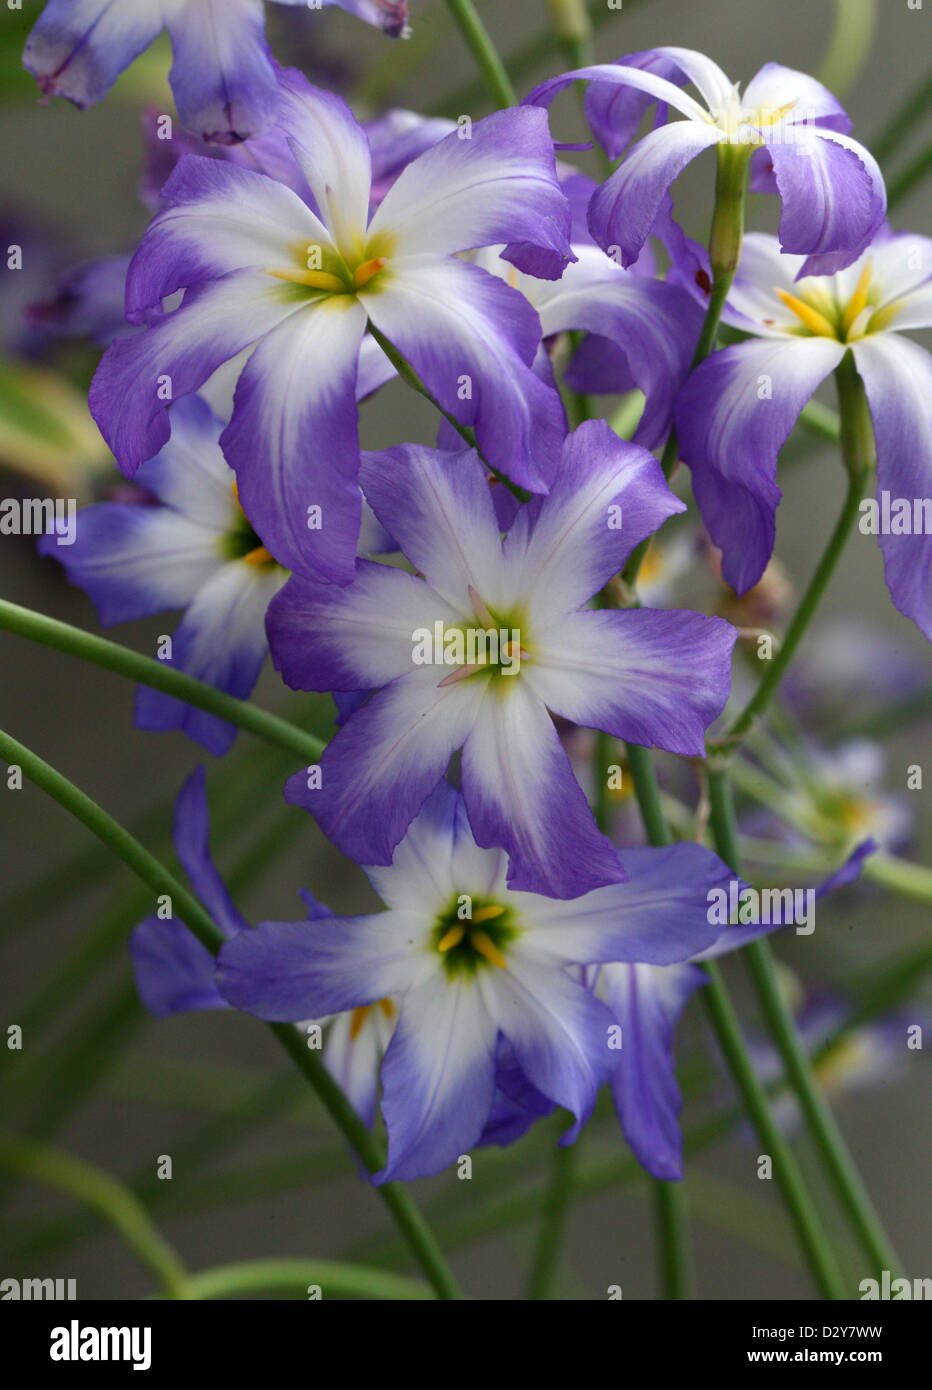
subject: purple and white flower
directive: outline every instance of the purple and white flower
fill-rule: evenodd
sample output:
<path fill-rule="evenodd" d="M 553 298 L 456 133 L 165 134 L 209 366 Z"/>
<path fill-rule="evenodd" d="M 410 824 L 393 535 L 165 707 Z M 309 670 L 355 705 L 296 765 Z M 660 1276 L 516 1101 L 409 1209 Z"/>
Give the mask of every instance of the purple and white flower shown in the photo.
<path fill-rule="evenodd" d="M 108 625 L 182 608 L 185 612 L 164 663 L 195 676 L 241 699 L 250 695 L 268 651 L 264 624 L 266 608 L 288 577 L 260 543 L 237 501 L 234 477 L 217 443 L 223 426 L 203 401 L 192 395 L 174 406 L 171 441 L 137 473 L 137 481 L 154 502 L 99 502 L 78 513 L 75 543 L 63 552 L 51 536 L 40 541 L 41 552 L 61 560 L 71 582 L 86 590 L 96 606 L 102 623 Z M 139 727 L 155 730 L 180 729 L 219 756 L 228 750 L 237 732 L 232 724 L 145 686 L 137 692 L 136 717 Z"/>
<path fill-rule="evenodd" d="M 653 455 L 618 438 L 604 422 L 588 422 L 567 438 L 551 493 L 522 507 L 503 542 L 484 468 L 473 451 L 441 453 L 415 444 L 365 456 L 360 482 L 376 516 L 419 574 L 362 561 L 354 585 L 345 589 L 295 576 L 271 605 L 267 624 L 274 660 L 289 686 L 308 690 L 377 692 L 351 714 L 324 753 L 319 767 L 290 779 L 285 796 L 312 811 L 328 837 L 359 864 L 388 864 L 413 817 L 447 769 L 452 752 L 462 747 L 462 781 L 466 807 L 478 844 L 509 851 L 511 887 L 569 898 L 625 877 L 613 848 L 597 828 L 551 719 L 551 713 L 637 743 L 702 757 L 705 730 L 727 700 L 735 630 L 724 621 L 682 611 L 590 610 L 585 606 L 621 568 L 631 549 L 684 506 L 673 496 Z"/>
<path fill-rule="evenodd" d="M 627 883 L 610 885 L 569 904 L 513 890 L 506 882 L 506 855 L 476 846 L 461 796 L 444 782 L 433 792 L 397 850 L 391 867 L 365 870 L 389 911 L 366 916 L 313 922 L 263 924 L 226 942 L 218 956 L 217 983 L 227 1001 L 266 1020 L 285 1021 L 371 1008 L 388 998 L 397 1010 L 397 1022 L 382 1065 L 382 1110 L 389 1138 L 388 1165 L 374 1180 L 412 1179 L 440 1171 L 478 1142 L 500 1120 L 501 1042 L 507 1044 L 527 1085 L 577 1118 L 561 1142 L 572 1142 L 591 1111 L 597 1090 L 610 1074 L 612 1014 L 569 970 L 579 964 L 640 960 L 667 966 L 711 945 L 720 931 L 707 921 L 707 892 L 729 872 L 714 853 L 692 844 L 639 852 L 637 868 Z"/>
<path fill-rule="evenodd" d="M 182 123 L 203 139 L 224 144 L 236 143 L 261 133 L 274 119 L 277 103 L 276 71 L 264 37 L 263 0 L 49 0 L 26 43 L 23 60 L 46 96 L 62 95 L 82 109 L 101 100 L 126 68 L 166 29 L 171 38 L 174 60 L 169 79 Z M 322 0 L 310 7 L 305 0 L 273 0 L 280 4 L 313 8 L 334 4 L 397 37 L 405 30 L 407 0 Z"/>
<path fill-rule="evenodd" d="M 714 61 L 691 49 L 663 47 L 624 56 L 617 63 L 582 68 L 542 83 L 525 99 L 528 104 L 548 106 L 557 94 L 576 80 L 587 80 L 586 109 L 591 128 L 611 158 L 627 157 L 594 195 L 589 205 L 589 230 L 602 249 L 618 248 L 625 267 L 635 262 L 675 179 L 694 158 L 706 149 L 731 145 L 753 152 L 753 189 L 778 194 L 782 205 L 780 239 L 784 251 L 806 257 L 800 274 L 829 274 L 844 268 L 861 254 L 882 222 L 887 202 L 881 173 L 871 154 L 848 135 L 852 125 L 837 100 L 813 78 L 775 63 L 765 64 L 742 94 Z M 658 105 L 658 126 L 629 150 L 646 107 Z M 690 82 L 703 100 L 697 101 L 680 88 Z M 666 123 L 670 106 L 687 120 Z"/>
<path fill-rule="evenodd" d="M 800 262 L 781 253 L 774 237 L 749 234 L 724 318 L 753 337 L 711 355 L 692 375 L 678 397 L 675 418 L 681 456 L 692 469 L 694 491 L 707 528 L 723 554 L 722 575 L 736 592 L 742 595 L 758 581 L 774 549 L 776 509 L 783 494 L 775 481 L 778 454 L 810 396 L 850 351 L 864 385 L 874 424 L 879 501 L 909 500 L 910 527 L 878 528 L 887 585 L 894 605 L 932 639 L 932 535 L 912 524 L 916 501 L 932 514 L 932 357 L 902 333 L 932 325 L 932 241 L 921 236 L 883 232 L 856 263 L 835 276 L 792 279 Z"/>
<path fill-rule="evenodd" d="M 371 161 L 366 134 L 340 99 L 311 87 L 299 74 L 283 73 L 278 120 L 309 183 L 305 201 L 285 185 L 222 160 L 182 159 L 163 192 L 170 206 L 153 221 L 131 265 L 127 283 L 127 317 L 144 322 L 174 291 L 185 288 L 184 303 L 137 336 L 114 345 L 103 359 L 91 389 L 91 409 L 127 477 L 163 445 L 170 432 L 165 402 L 196 390 L 222 364 L 252 349 L 240 372 L 232 419 L 220 442 L 237 475 L 244 508 L 269 551 L 288 568 L 344 585 L 352 580 L 359 520 L 357 409 L 357 360 L 369 321 L 405 357 L 444 409 L 474 431 L 485 458 L 523 487 L 544 492 L 555 472 L 566 422 L 558 395 L 530 369 L 541 339 L 540 319 L 523 295 L 453 253 L 504 241 L 545 251 L 556 275 L 569 258 L 569 206 L 559 187 L 544 113 L 521 108 L 497 113 L 471 126 L 469 140 L 452 133 L 407 166 L 370 219 Z"/>

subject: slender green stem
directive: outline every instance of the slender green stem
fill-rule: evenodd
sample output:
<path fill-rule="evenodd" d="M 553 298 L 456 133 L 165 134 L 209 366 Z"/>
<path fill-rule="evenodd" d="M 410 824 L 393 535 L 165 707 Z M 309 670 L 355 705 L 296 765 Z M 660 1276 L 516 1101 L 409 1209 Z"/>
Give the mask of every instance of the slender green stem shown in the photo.
<path fill-rule="evenodd" d="M 547 1300 L 553 1298 L 574 1191 L 574 1175 L 578 1157 L 578 1143 L 564 1148 L 554 1147 L 551 1158 L 551 1181 L 542 1206 L 536 1244 L 530 1267 L 527 1296 L 531 1300 Z M 559 1115 L 560 1128 L 565 1128 L 565 1116 Z"/>
<path fill-rule="evenodd" d="M 892 210 L 922 180 L 932 167 L 932 143 L 930 143 L 893 179 L 887 184 L 888 202 L 888 210 Z"/>
<path fill-rule="evenodd" d="M 551 17 L 551 27 L 571 69 L 589 66 L 593 61 L 593 26 L 585 0 L 548 0 Z"/>
<path fill-rule="evenodd" d="M 96 1211 L 117 1230 L 145 1266 L 154 1274 L 165 1294 L 172 1299 L 188 1299 L 197 1297 L 184 1267 L 176 1253 L 152 1224 L 145 1210 L 134 1194 L 108 1174 L 86 1162 L 38 1141 L 8 1134 L 0 1134 L 0 1167 L 24 1177 L 34 1179 L 65 1192 Z"/>
<path fill-rule="evenodd" d="M 749 1059 L 738 1022 L 717 966 L 707 965 L 709 987 L 700 992 L 720 1046 L 765 1150 L 773 1158 L 774 1170 L 799 1239 L 823 1295 L 829 1298 L 845 1298 L 842 1278 L 791 1150 L 773 1118 L 766 1093 Z M 660 846 L 671 844 L 672 837 L 663 812 L 658 788 L 649 752 L 635 745 L 627 745 L 637 798 L 650 844 Z"/>
<path fill-rule="evenodd" d="M 250 1293 L 254 1294 L 283 1293 L 307 1299 L 310 1289 L 318 1290 L 321 1298 L 350 1298 L 397 1301 L 430 1300 L 436 1296 L 428 1286 L 395 1274 L 358 1265 L 326 1260 L 280 1258 L 256 1260 L 220 1266 L 192 1275 L 189 1281 L 195 1297 L 203 1300 L 214 1300 Z"/>
<path fill-rule="evenodd" d="M 848 470 L 849 483 L 843 508 L 821 559 L 784 636 L 777 654 L 770 663 L 754 694 L 733 722 L 724 739 L 716 748 L 715 752 L 725 758 L 765 711 L 796 652 L 828 587 L 850 535 L 858 519 L 860 504 L 864 496 L 874 463 L 872 426 L 865 393 L 849 352 L 836 373 L 841 409 L 842 431 L 842 450 Z"/>
<path fill-rule="evenodd" d="M 878 1217 L 833 1116 L 815 1080 L 809 1059 L 792 1015 L 779 988 L 773 957 L 768 942 L 757 940 L 743 949 L 764 1018 L 778 1047 L 790 1081 L 838 1198 L 847 1212 L 875 1272 L 900 1270 L 900 1263 Z M 721 769 L 709 773 L 711 817 L 718 852 L 736 873 L 741 874 L 740 853 L 731 787 L 727 772 Z"/>
<path fill-rule="evenodd" d="M 517 499 L 523 502 L 529 500 L 531 494 L 511 481 L 508 477 L 489 463 L 478 447 L 475 434 L 471 427 L 463 426 L 431 393 L 400 351 L 369 321 L 368 330 L 405 382 L 432 405 L 455 430 L 469 447 L 475 450 L 490 473 L 508 488 Z"/>
<path fill-rule="evenodd" d="M 0 759 L 21 765 L 26 776 L 90 829 L 157 895 L 169 894 L 176 915 L 214 955 L 226 939 L 199 901 L 141 845 L 88 796 L 22 744 L 0 730 Z M 302 1035 L 291 1025 L 270 1023 L 269 1028 L 311 1084 L 327 1110 L 371 1174 L 385 1165 L 382 1150 L 315 1051 L 308 1048 Z M 459 1297 L 455 1282 L 432 1235 L 405 1188 L 397 1183 L 384 1183 L 377 1191 L 406 1235 L 414 1253 L 440 1297 L 447 1299 Z"/>
<path fill-rule="evenodd" d="M 324 742 L 287 721 L 248 702 L 237 699 L 189 675 L 105 639 L 15 604 L 0 599 L 0 629 L 23 637 L 116 673 L 172 696 L 236 725 L 268 743 L 295 754 L 299 759 L 316 761 L 324 750 Z"/>
<path fill-rule="evenodd" d="M 482 73 L 495 104 L 500 107 L 511 107 L 518 104 L 518 99 L 501 58 L 475 7 L 471 0 L 447 0 L 448 7 L 476 61 Z"/>
<path fill-rule="evenodd" d="M 660 1280 L 664 1298 L 671 1301 L 687 1300 L 693 1298 L 693 1273 L 686 1191 L 683 1183 L 652 1179 L 651 1191 L 660 1258 Z"/>
<path fill-rule="evenodd" d="M 883 851 L 877 851 L 865 859 L 863 869 L 864 876 L 904 897 L 927 903 L 932 903 L 932 868 L 916 864 Z"/>

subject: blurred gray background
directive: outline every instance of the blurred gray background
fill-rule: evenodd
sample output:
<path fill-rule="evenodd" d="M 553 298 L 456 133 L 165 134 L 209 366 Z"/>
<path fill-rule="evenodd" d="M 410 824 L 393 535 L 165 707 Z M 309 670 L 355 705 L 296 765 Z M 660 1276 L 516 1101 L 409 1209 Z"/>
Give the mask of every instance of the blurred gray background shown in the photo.
<path fill-rule="evenodd" d="M 359 1182 L 315 1102 L 302 1103 L 274 1041 L 251 1019 L 218 1013 L 153 1022 L 133 1000 L 118 920 L 113 945 L 89 962 L 80 992 L 62 980 L 40 1006 L 49 1017 L 26 1035 L 23 1053 L 0 1052 L 2 1070 L 21 1069 L 8 1118 L 128 1180 L 154 1171 L 159 1154 L 174 1155 L 177 1197 L 163 1195 L 152 1211 L 191 1269 L 266 1255 L 333 1256 L 390 1229 L 379 1201 Z M 127 824 L 144 817 L 145 841 L 164 855 L 169 802 L 200 752 L 180 735 L 146 735 L 133 729 L 131 688 L 118 678 L 0 633 L 0 725 L 32 746 Z M 0 1024 L 14 1023 L 48 972 L 68 961 L 136 890 L 127 874 L 101 854 L 87 860 L 88 834 L 28 785 L 20 794 L 0 789 Z M 0 105 L 0 189 L 20 209 L 56 229 L 73 248 L 73 259 L 131 248 L 148 221 L 135 193 L 141 160 L 138 125 L 130 104 L 114 99 L 82 115 L 63 102 Z M 810 1292 L 774 1187 L 755 1178 L 757 1145 L 734 1138 L 700 1154 L 687 1170 L 700 1296 L 725 1299 L 806 1297 Z M 480 117 L 488 108 L 480 87 L 468 107 L 448 104 L 477 74 L 443 4 L 413 0 L 414 39 L 396 47 L 336 10 L 309 16 L 268 9 L 275 51 L 307 60 L 311 51 L 331 80 L 362 78 L 361 115 L 385 103 Z M 817 72 L 829 46 L 836 9 L 833 0 L 714 0 L 629 0 L 598 27 L 599 59 L 663 43 L 699 48 L 744 84 L 767 59 Z M 838 1114 L 866 1181 L 911 1274 L 931 1274 L 928 1180 L 930 1117 L 927 1058 L 914 1052 L 903 1074 L 841 1100 Z M 256 831 L 284 846 L 266 877 L 239 897 L 251 918 L 301 915 L 296 890 L 305 885 L 337 909 L 357 910 L 372 901 L 368 889 L 299 810 L 282 811 L 280 792 L 285 769 L 241 734 L 236 751 L 253 789 L 218 860 L 234 873 Z M 656 1296 L 657 1274 L 646 1185 L 579 1199 L 573 1213 L 560 1294 L 568 1298 L 604 1298 L 608 1284 L 621 1283 L 625 1299 Z M 74 1205 L 33 1184 L 22 1184 L 5 1210 L 0 1274 L 77 1277 L 79 1297 L 136 1297 L 151 1290 L 151 1278 L 119 1241 L 92 1224 L 82 1244 L 24 1247 L 27 1218 L 42 1224 L 47 1242 Z M 867 893 L 830 902 L 813 937 L 780 941 L 779 956 L 807 981 L 836 980 L 851 967 L 927 938 L 928 920 L 921 908 Z M 898 0 L 882 0 L 864 67 L 843 97 L 859 138 L 869 142 L 925 71 L 931 16 Z M 807 578 L 841 501 L 844 478 L 831 448 L 818 446 L 795 469 L 779 517 L 777 552 L 797 581 Z M 853 537 L 824 607 L 825 617 L 844 614 L 894 640 L 900 652 L 928 665 L 927 644 L 889 604 L 875 540 Z M 0 539 L 0 594 L 96 631 L 93 606 L 23 539 Z M 415 1187 L 424 1204 L 443 1202 L 450 1220 L 463 1222 L 492 1196 L 532 1191 L 546 1176 L 546 1155 L 531 1146 L 527 1174 L 478 1151 L 473 1184 L 449 1174 Z M 533 1223 L 456 1248 L 452 1261 L 469 1294 L 487 1298 L 520 1298 Z M 368 446 L 431 436 L 434 424 L 421 402 L 393 385 L 364 422 Z M 506 56 L 545 32 L 549 8 L 538 0 L 501 0 L 480 7 Z M 677 211 L 691 233 L 706 235 L 712 164 L 704 158 L 676 186 Z M 910 762 L 932 769 L 928 731 L 913 728 L 890 740 L 890 785 L 901 790 Z M 280 1191 L 235 1201 L 224 1173 L 239 1170 L 238 1189 L 248 1193 L 248 1169 L 281 1159 Z M 247 1095 L 270 1083 L 286 1089 L 269 1121 L 247 1127 L 234 1113 Z M 701 1011 L 692 1005 L 680 1033 L 682 1058 L 709 1053 Z M 333 1181 L 297 1187 L 304 1156 L 333 1148 Z M 587 1136 L 584 1160 L 626 1154 L 624 1143 L 610 1124 Z M 897 209 L 896 226 L 925 229 L 929 194 L 915 192 Z M 172 624 L 163 619 L 113 633 L 143 652 Z M 921 827 L 915 855 L 929 862 L 928 791 L 913 794 Z M 553 53 L 516 81 L 520 93 L 567 63 Z M 275 709 L 292 699 L 267 670 L 255 698 Z M 750 225 L 773 229 L 775 209 L 755 198 Z M 184 1166 L 198 1149 L 201 1211 L 184 1208 L 198 1196 Z M 560 134 L 577 122 L 576 101 L 565 96 L 558 108 Z M 27 896 L 38 875 L 58 871 L 50 896 Z M 229 803 L 215 766 L 210 769 L 216 813 Z M 750 1021 L 742 969 L 728 968 Z M 238 1140 L 224 1145 L 222 1113 Z M 853 26 L 864 6 L 842 7 Z M 803 1141 L 797 1147 L 810 1174 L 812 1157 Z"/>

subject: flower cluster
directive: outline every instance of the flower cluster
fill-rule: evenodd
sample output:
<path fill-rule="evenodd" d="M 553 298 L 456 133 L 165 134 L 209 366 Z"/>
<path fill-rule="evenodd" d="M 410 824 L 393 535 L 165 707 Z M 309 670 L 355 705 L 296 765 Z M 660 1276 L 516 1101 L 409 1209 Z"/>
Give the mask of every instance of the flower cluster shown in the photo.
<path fill-rule="evenodd" d="M 228 0 L 218 28 L 212 0 L 50 0 L 30 39 L 25 60 L 45 92 L 93 103 L 164 26 L 174 45 L 173 89 L 188 135 L 174 139 L 151 223 L 135 253 L 73 291 L 109 343 L 90 388 L 91 411 L 130 487 L 84 511 L 64 565 L 109 623 L 183 608 L 168 661 L 241 700 L 252 692 L 267 653 L 288 687 L 334 695 L 340 726 L 318 762 L 293 773 L 284 791 L 368 877 L 385 910 L 355 917 L 336 916 L 308 895 L 308 920 L 247 925 L 210 862 L 204 773 L 186 783 L 176 807 L 177 854 L 226 939 L 216 962 L 179 921 L 146 920 L 132 938 L 139 992 L 155 1013 L 230 1005 L 264 1019 L 326 1030 L 325 1061 L 368 1124 L 379 1106 L 388 1134 L 388 1162 L 376 1181 L 434 1174 L 478 1144 L 509 1142 L 558 1106 L 572 1114 L 571 1142 L 609 1084 L 623 1131 L 641 1162 L 660 1179 L 682 1176 L 672 1027 L 712 956 L 744 945 L 780 922 L 723 925 L 708 906 L 736 875 L 689 832 L 670 845 L 616 845 L 591 807 L 572 756 L 576 730 L 698 761 L 729 697 L 736 627 L 718 615 L 643 604 L 635 590 L 638 562 L 653 534 L 688 506 L 670 487 L 677 445 L 726 580 L 740 596 L 759 583 L 774 549 L 777 455 L 809 398 L 831 372 L 860 391 L 874 424 L 879 491 L 921 499 L 932 467 L 932 375 L 928 355 L 902 332 L 929 325 L 932 242 L 889 230 L 881 174 L 836 100 L 811 77 L 768 63 L 742 93 L 707 57 L 668 47 L 554 77 L 513 109 L 454 124 L 397 112 L 363 126 L 342 99 L 274 63 L 263 41 L 261 0 Z M 932 638 L 931 525 L 880 534 L 894 604 Z M 436 447 L 396 438 L 361 448 L 360 406 L 398 377 L 436 408 Z M 557 159 L 547 108 L 560 90 L 580 78 L 592 133 L 619 167 L 599 184 Z M 708 255 L 675 224 L 670 186 L 689 161 L 716 149 L 720 185 Z M 162 693 L 141 691 L 136 716 L 145 729 L 181 729 L 216 755 L 230 749 L 234 727 Z M 737 209 L 746 181 L 781 200 L 780 238 L 742 234 Z M 337 0 L 341 7 L 396 35 L 405 25 L 404 3 Z M 594 417 L 593 398 L 612 393 L 642 404 L 624 431 Z M 104 313 L 103 294 L 125 280 L 125 324 Z M 868 850 L 854 833 L 830 841 L 857 868 Z M 719 316 L 735 332 L 730 347 L 713 350 Z M 655 128 L 634 139 L 651 106 Z"/>

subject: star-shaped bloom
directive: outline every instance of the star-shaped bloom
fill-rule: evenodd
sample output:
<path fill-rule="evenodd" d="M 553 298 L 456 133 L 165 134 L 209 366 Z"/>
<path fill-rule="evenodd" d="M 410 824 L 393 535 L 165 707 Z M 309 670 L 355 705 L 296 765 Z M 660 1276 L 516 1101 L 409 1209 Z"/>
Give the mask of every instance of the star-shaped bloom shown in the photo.
<path fill-rule="evenodd" d="M 727 700 L 735 630 L 724 621 L 681 611 L 587 609 L 587 604 L 620 569 L 633 548 L 684 505 L 673 496 L 653 455 L 618 438 L 602 421 L 586 423 L 567 439 L 551 493 L 522 507 L 503 541 L 484 467 L 472 451 L 453 454 L 411 444 L 365 457 L 360 480 L 373 511 L 419 574 L 361 561 L 354 585 L 344 589 L 295 576 L 275 599 L 267 619 L 274 661 L 291 687 L 326 691 L 378 691 L 352 713 L 323 754 L 320 766 L 289 781 L 287 797 L 311 810 L 328 836 L 359 864 L 388 864 L 406 829 L 461 747 L 464 800 L 477 842 L 509 851 L 511 887 L 569 898 L 624 877 L 614 849 L 598 831 L 549 713 L 641 744 L 702 757 L 705 731 Z"/>
<path fill-rule="evenodd" d="M 778 453 L 811 395 L 850 351 L 865 389 L 873 421 L 877 455 L 878 507 L 885 502 L 891 525 L 877 524 L 887 583 L 894 605 L 932 639 L 932 539 L 915 507 L 932 509 L 932 357 L 902 333 L 932 325 L 932 240 L 883 232 L 856 263 L 836 276 L 793 279 L 800 262 L 781 254 L 775 238 L 749 234 L 724 318 L 753 337 L 711 355 L 692 375 L 678 398 L 675 417 L 681 455 L 692 469 L 695 495 L 710 535 L 723 552 L 722 573 L 739 595 L 757 583 L 774 549 L 776 509 L 783 494 L 775 482 Z M 908 520 L 891 521 L 895 502 L 907 507 Z"/>
<path fill-rule="evenodd" d="M 228 145 L 260 134 L 273 120 L 277 104 L 276 74 L 264 37 L 263 0 L 50 0 L 27 40 L 23 61 L 46 95 L 62 95 L 82 109 L 101 100 L 119 76 L 165 29 L 170 35 L 174 57 L 170 81 L 182 123 L 203 139 Z M 334 4 L 397 37 L 405 29 L 407 0 L 322 0 L 310 7 L 305 0 L 275 0 L 275 3 L 313 8 Z"/>
<path fill-rule="evenodd" d="M 844 268 L 860 255 L 882 222 L 887 202 L 881 171 L 867 149 L 849 137 L 851 123 L 836 98 L 813 78 L 775 63 L 765 64 L 742 94 L 714 61 L 691 49 L 662 47 L 628 55 L 615 63 L 582 68 L 544 82 L 525 99 L 530 104 L 548 106 L 558 92 L 577 79 L 590 81 L 585 103 L 591 127 L 612 159 L 627 153 L 622 164 L 595 193 L 589 206 L 589 226 L 602 249 L 620 248 L 623 266 L 636 261 L 674 179 L 704 149 L 731 144 L 754 151 L 754 190 L 777 193 L 783 205 L 779 232 L 783 250 L 807 257 L 801 274 L 829 274 Z M 646 106 L 657 102 L 661 124 L 628 150 Z M 685 121 L 665 122 L 670 107 L 687 117 Z M 680 89 L 687 81 L 697 89 L 701 102 Z"/>
<path fill-rule="evenodd" d="M 629 882 L 607 886 L 569 904 L 513 890 L 506 881 L 506 855 L 476 846 L 461 796 L 444 782 L 433 792 L 397 850 L 391 867 L 365 870 L 388 910 L 368 916 L 290 923 L 267 923 L 228 940 L 218 956 L 217 985 L 229 1003 L 267 1020 L 286 1021 L 372 1008 L 390 999 L 398 1017 L 382 1066 L 382 1111 L 389 1137 L 388 1164 L 375 1180 L 412 1179 L 440 1171 L 481 1140 L 500 1121 L 502 1082 L 513 1090 L 515 1078 L 501 1075 L 502 1041 L 510 1048 L 521 1077 L 550 1104 L 566 1107 L 577 1119 L 561 1142 L 573 1141 L 611 1067 L 611 1012 L 569 970 L 578 964 L 643 960 L 660 966 L 683 960 L 713 943 L 720 929 L 708 923 L 707 895 L 729 872 L 714 854 L 692 843 L 642 852 Z"/>
<path fill-rule="evenodd" d="M 220 442 L 237 475 L 244 508 L 269 552 L 290 568 L 345 585 L 353 576 L 360 503 L 358 490 L 357 361 L 369 321 L 403 354 L 446 412 L 473 430 L 486 459 L 528 490 L 545 491 L 556 467 L 566 422 L 558 394 L 530 370 L 541 339 L 540 319 L 523 295 L 453 253 L 502 242 L 545 248 L 557 274 L 569 258 L 569 205 L 559 187 L 545 114 L 527 109 L 502 111 L 445 138 L 407 165 L 370 219 L 371 159 L 366 134 L 341 99 L 311 87 L 300 74 L 283 73 L 278 121 L 308 182 L 305 200 L 286 185 L 223 160 L 182 158 L 163 192 L 170 206 L 153 221 L 129 269 L 126 313 L 136 323 L 157 319 L 145 332 L 114 345 L 103 358 L 91 389 L 91 411 L 128 477 L 169 437 L 166 402 L 196 390 L 222 364 L 252 350 L 239 375 L 233 417 Z M 161 314 L 162 301 L 184 287 L 182 307 Z"/>

